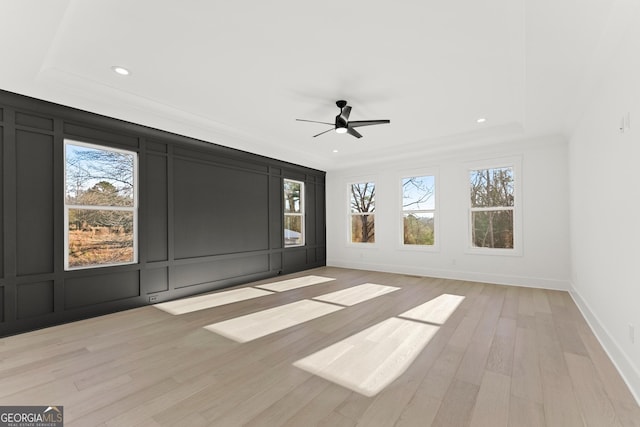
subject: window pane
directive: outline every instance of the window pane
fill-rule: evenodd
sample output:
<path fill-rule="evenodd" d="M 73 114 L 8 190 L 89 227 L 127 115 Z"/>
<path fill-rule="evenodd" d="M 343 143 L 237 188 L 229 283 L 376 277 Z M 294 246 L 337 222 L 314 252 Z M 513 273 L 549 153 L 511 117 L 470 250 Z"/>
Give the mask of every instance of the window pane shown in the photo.
<path fill-rule="evenodd" d="M 513 248 L 514 241 L 513 236 L 513 210 L 497 210 L 495 211 L 490 211 L 472 212 L 473 246 L 477 247 L 496 248 Z"/>
<path fill-rule="evenodd" d="M 403 178 L 402 182 L 403 200 L 403 210 L 426 210 L 435 209 L 435 176 L 422 176 L 420 177 L 415 177 Z"/>
<path fill-rule="evenodd" d="M 367 183 L 351 184 L 351 200 L 350 204 L 352 213 L 371 213 L 375 211 L 375 184 L 371 182 Z"/>
<path fill-rule="evenodd" d="M 434 245 L 434 213 L 412 213 L 410 214 L 405 214 L 403 218 L 404 224 L 404 244 L 409 245 Z"/>
<path fill-rule="evenodd" d="M 74 268 L 88 266 L 95 266 L 134 262 L 134 254 L 133 211 L 69 209 L 68 237 L 69 241 L 68 254 L 69 267 Z"/>
<path fill-rule="evenodd" d="M 285 213 L 302 213 L 301 199 L 301 195 L 302 183 L 294 181 L 284 180 L 284 205 Z"/>
<path fill-rule="evenodd" d="M 470 172 L 471 196 L 471 207 L 510 207 L 514 206 L 514 184 L 513 169 L 510 167 L 501 168 L 474 170 Z"/>
<path fill-rule="evenodd" d="M 352 215 L 351 220 L 351 241 L 355 243 L 375 243 L 375 230 L 374 215 Z"/>
<path fill-rule="evenodd" d="M 296 245 L 303 245 L 302 232 L 302 216 L 294 215 L 285 215 L 284 219 L 285 221 L 284 228 L 284 232 L 285 246 Z"/>
<path fill-rule="evenodd" d="M 66 143 L 66 163 L 65 167 L 66 179 L 66 203 L 73 205 L 106 206 L 134 206 L 134 165 L 135 157 L 134 153 L 126 153 L 109 150 L 105 150 Z"/>

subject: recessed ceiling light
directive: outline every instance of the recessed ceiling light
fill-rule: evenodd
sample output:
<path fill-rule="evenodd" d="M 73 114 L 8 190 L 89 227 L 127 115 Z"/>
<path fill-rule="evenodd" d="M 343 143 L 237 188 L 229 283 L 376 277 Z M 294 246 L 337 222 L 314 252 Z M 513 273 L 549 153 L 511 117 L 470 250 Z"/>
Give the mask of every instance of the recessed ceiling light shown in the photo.
<path fill-rule="evenodd" d="M 112 66 L 111 68 L 113 72 L 114 72 L 120 75 L 126 76 L 130 74 L 130 72 L 128 69 L 121 66 Z"/>
<path fill-rule="evenodd" d="M 486 118 L 478 118 L 477 121 L 477 123 L 482 123 L 486 122 Z"/>
<path fill-rule="evenodd" d="M 333 149 L 332 152 L 334 153 L 338 153 L 338 150 L 337 149 Z"/>

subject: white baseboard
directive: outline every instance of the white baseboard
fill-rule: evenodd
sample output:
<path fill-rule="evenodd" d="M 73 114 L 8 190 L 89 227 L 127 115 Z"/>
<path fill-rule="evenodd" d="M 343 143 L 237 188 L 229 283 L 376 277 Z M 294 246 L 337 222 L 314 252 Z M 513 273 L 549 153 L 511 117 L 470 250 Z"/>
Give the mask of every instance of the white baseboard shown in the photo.
<path fill-rule="evenodd" d="M 640 406 L 640 367 L 636 365 L 627 355 L 615 339 L 591 309 L 587 303 L 573 285 L 571 285 L 570 294 L 596 337 L 634 396 L 636 401 Z"/>
<path fill-rule="evenodd" d="M 508 285 L 555 290 L 570 291 L 570 284 L 568 280 L 560 280 L 543 278 L 496 274 L 492 273 L 469 272 L 456 270 L 435 269 L 418 266 L 413 266 L 357 262 L 347 262 L 328 259 L 327 266 L 392 273 L 414 275 L 438 278 L 479 282 L 503 285 Z"/>

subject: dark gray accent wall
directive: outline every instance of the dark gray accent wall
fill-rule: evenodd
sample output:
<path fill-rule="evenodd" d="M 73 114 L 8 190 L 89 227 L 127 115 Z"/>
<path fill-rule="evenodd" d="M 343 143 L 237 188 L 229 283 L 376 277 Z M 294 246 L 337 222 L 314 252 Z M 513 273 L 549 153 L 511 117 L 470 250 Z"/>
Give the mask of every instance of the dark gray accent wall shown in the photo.
<path fill-rule="evenodd" d="M 0 92 L 0 256 L 0 336 L 11 334 L 149 304 L 151 299 L 163 301 L 210 291 L 258 279 L 325 265 L 326 253 L 325 226 L 325 176 L 324 172 L 150 128 L 7 92 Z M 68 271 L 64 271 L 64 166 L 63 143 L 67 139 L 138 152 L 139 169 L 138 264 Z M 285 177 L 303 181 L 306 189 L 306 246 L 293 248 L 283 248 L 283 205 L 282 184 Z"/>

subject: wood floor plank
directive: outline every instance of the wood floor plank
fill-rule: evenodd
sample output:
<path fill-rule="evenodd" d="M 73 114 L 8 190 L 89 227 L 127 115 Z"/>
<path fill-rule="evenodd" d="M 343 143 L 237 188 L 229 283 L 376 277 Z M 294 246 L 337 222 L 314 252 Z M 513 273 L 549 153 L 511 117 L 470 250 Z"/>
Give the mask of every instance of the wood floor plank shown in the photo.
<path fill-rule="evenodd" d="M 511 375 L 513 367 L 513 361 L 517 324 L 516 319 L 504 318 L 501 317 L 498 322 L 491 346 L 489 352 L 486 369 L 490 371 L 506 375 Z"/>
<path fill-rule="evenodd" d="M 160 394 L 154 398 L 120 413 L 118 416 L 109 419 L 104 423 L 108 427 L 119 427 L 127 425 L 136 426 L 149 422 L 154 415 L 168 407 L 178 405 L 186 398 L 209 387 L 216 382 L 213 375 L 206 375 L 188 383 L 176 384 L 176 387 L 169 393 Z"/>
<path fill-rule="evenodd" d="M 358 394 L 359 393 L 352 392 L 342 404 L 338 406 L 335 412 L 351 420 L 355 426 L 357 421 L 370 405 L 373 401 L 373 398 Z"/>
<path fill-rule="evenodd" d="M 527 288 L 523 288 L 519 290 L 519 295 L 518 314 L 528 316 L 534 316 L 536 312 L 534 302 L 533 293 L 533 289 Z"/>
<path fill-rule="evenodd" d="M 576 397 L 570 377 L 567 375 L 559 375 L 548 372 L 543 372 L 542 378 L 545 419 L 548 426 L 579 427 L 584 426 L 584 422 L 583 415 L 578 406 Z"/>
<path fill-rule="evenodd" d="M 355 421 L 345 416 L 335 412 L 329 413 L 329 415 L 318 422 L 317 427 L 352 427 L 356 426 Z M 301 425 L 307 425 L 305 424 L 296 424 L 291 427 L 297 427 Z"/>
<path fill-rule="evenodd" d="M 478 385 L 467 383 L 458 379 L 454 379 L 445 396 L 440 406 L 432 425 L 434 427 L 469 426 L 479 389 Z"/>
<path fill-rule="evenodd" d="M 510 390 L 510 376 L 486 370 L 484 374 L 480 387 L 471 418 L 470 426 L 475 427 L 508 427 Z"/>
<path fill-rule="evenodd" d="M 575 323 L 576 322 L 564 320 L 554 318 L 554 323 L 560 344 L 564 352 L 571 353 L 578 355 L 587 355 L 587 351 L 577 331 Z"/>
<path fill-rule="evenodd" d="M 305 405 L 300 405 L 295 413 L 282 425 L 288 427 L 296 427 L 306 425 L 325 425 L 329 426 L 338 416 L 335 411 L 349 396 L 352 392 L 345 388 L 331 383 L 327 383 L 327 387 L 323 390 L 313 399 Z M 342 420 L 336 424 L 346 425 L 348 419 L 340 414 Z M 350 425 L 354 425 L 354 422 L 349 420 Z"/>
<path fill-rule="evenodd" d="M 310 375 L 305 372 L 298 370 L 289 371 L 286 377 L 282 378 L 278 378 L 274 381 L 269 381 L 267 386 L 256 389 L 246 394 L 241 399 L 240 395 L 232 400 L 227 400 L 224 408 L 220 407 L 213 411 L 209 410 L 201 414 L 210 421 L 212 425 L 231 426 L 237 426 L 244 425 L 256 417 L 260 413 L 273 405 L 310 378 Z"/>
<path fill-rule="evenodd" d="M 511 286 L 507 286 L 506 291 L 505 298 L 500 317 L 517 320 L 518 316 L 518 311 L 519 297 L 518 288 Z"/>
<path fill-rule="evenodd" d="M 535 289 L 330 267 L 322 267 L 291 275 L 245 284 L 232 290 L 292 279 L 291 288 L 254 298 L 177 315 L 148 306 L 0 339 L 0 404 L 9 405 L 58 404 L 64 406 L 66 426 L 235 426 L 248 425 L 327 426 L 455 426 L 488 425 L 571 427 L 584 425 L 640 427 L 640 408 L 568 293 Z M 436 333 L 400 376 L 370 398 L 294 367 L 293 363 L 362 331 L 413 310 L 418 318 L 402 320 L 436 327 Z M 309 321 L 242 344 L 202 329 L 206 326 L 337 291 L 339 295 L 358 295 L 357 286 L 370 282 L 399 289 Z M 453 312 L 438 316 L 444 294 L 465 296 Z M 336 280 L 304 286 L 305 276 L 328 277 Z M 365 367 L 354 358 L 358 370 Z"/>
<path fill-rule="evenodd" d="M 604 426 L 619 427 L 620 424 L 616 417 L 614 408 L 608 397 L 600 380 L 592 365 L 591 361 L 586 357 L 570 353 L 564 354 L 577 399 L 583 414 L 583 418 L 587 426 Z"/>
<path fill-rule="evenodd" d="M 473 384 L 480 385 L 487 361 L 499 315 L 501 311 L 502 304 L 504 297 L 504 290 L 499 290 L 497 288 L 492 288 L 486 293 L 487 299 L 484 312 L 480 318 L 464 357 L 456 374 L 457 379 Z"/>
<path fill-rule="evenodd" d="M 510 397 L 509 408 L 509 426 L 528 427 L 546 427 L 547 425 L 545 421 L 544 409 L 542 403 L 538 403 L 533 401 L 521 398 L 512 394 Z"/>
<path fill-rule="evenodd" d="M 325 390 L 329 387 L 330 383 L 317 377 L 312 376 L 290 392 L 248 421 L 244 425 L 248 427 L 255 427 L 282 426 L 298 412 L 299 408 L 307 405 Z"/>
<path fill-rule="evenodd" d="M 534 309 L 536 313 L 544 313 L 551 314 L 551 309 L 546 291 L 542 289 L 533 289 L 532 291 L 533 297 Z"/>
<path fill-rule="evenodd" d="M 553 290 L 545 290 L 550 306 L 553 313 L 553 310 L 554 306 L 559 307 L 564 307 L 565 305 L 565 301 L 562 295 L 567 293 L 563 291 Z"/>
<path fill-rule="evenodd" d="M 524 400 L 533 403 L 543 404 L 541 376 L 539 365 L 538 351 L 535 331 L 524 328 L 517 328 L 514 352 L 514 360 L 511 378 L 511 394 Z"/>

